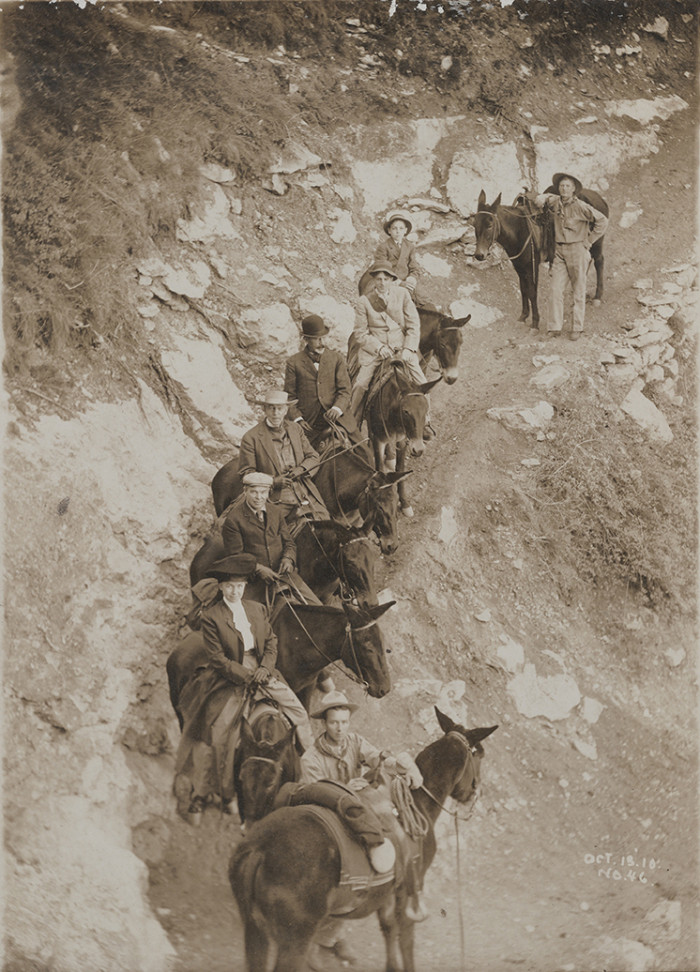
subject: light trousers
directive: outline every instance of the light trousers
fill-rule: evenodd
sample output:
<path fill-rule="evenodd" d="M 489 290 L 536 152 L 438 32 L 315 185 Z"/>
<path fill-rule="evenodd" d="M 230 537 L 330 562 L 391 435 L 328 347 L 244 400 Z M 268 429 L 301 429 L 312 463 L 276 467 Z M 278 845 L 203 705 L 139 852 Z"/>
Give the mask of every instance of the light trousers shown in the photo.
<path fill-rule="evenodd" d="M 555 254 L 551 274 L 551 289 L 550 308 L 551 316 L 549 331 L 561 332 L 564 322 L 564 302 L 567 282 L 571 283 L 573 294 L 573 332 L 581 332 L 584 326 L 586 295 L 586 281 L 590 260 L 590 254 L 583 242 L 556 244 Z"/>

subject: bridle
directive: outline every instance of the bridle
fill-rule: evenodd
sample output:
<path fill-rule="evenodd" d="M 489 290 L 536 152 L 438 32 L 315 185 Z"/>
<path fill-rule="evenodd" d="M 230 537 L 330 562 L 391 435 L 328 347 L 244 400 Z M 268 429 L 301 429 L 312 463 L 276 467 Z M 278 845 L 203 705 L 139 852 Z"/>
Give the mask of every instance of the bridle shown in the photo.
<path fill-rule="evenodd" d="M 492 238 L 488 248 L 490 250 L 493 245 L 497 242 L 500 235 L 502 227 L 498 216 L 494 213 L 483 210 L 474 215 L 486 216 L 491 218 L 492 222 Z M 519 218 L 524 218 L 528 220 L 528 235 L 520 251 L 514 257 L 506 253 L 511 262 L 517 260 L 525 251 L 529 243 L 533 241 L 532 253 L 533 267 L 534 270 L 534 252 L 535 250 L 533 238 L 532 225 L 528 215 L 516 213 Z"/>
<path fill-rule="evenodd" d="M 289 599 L 285 597 L 287 605 L 314 648 L 327 663 L 335 666 L 353 681 L 362 687 L 367 694 L 369 686 L 368 682 L 354 671 L 344 661 L 344 657 L 346 645 L 350 646 L 351 657 L 356 666 L 358 672 L 362 671 L 352 633 L 366 630 L 377 624 L 377 619 L 372 619 L 367 623 L 354 627 L 346 620 L 343 642 L 341 646 L 339 659 L 331 658 L 316 642 L 294 608 L 294 604 Z M 339 661 L 343 661 L 345 665 L 344 669 L 340 668 Z"/>
<path fill-rule="evenodd" d="M 471 765 L 475 770 L 475 756 L 478 750 L 467 741 L 462 734 L 455 730 L 451 730 L 446 734 L 447 738 L 451 736 L 458 739 L 465 748 L 467 757 L 462 771 L 452 787 L 453 791 L 460 784 L 466 774 L 467 770 Z M 420 787 L 426 794 L 440 809 L 455 818 L 455 821 L 460 821 L 465 822 L 470 819 L 478 796 L 478 789 L 476 785 L 473 786 L 473 790 L 477 795 L 472 802 L 470 811 L 467 817 L 460 816 L 458 812 L 453 811 L 449 809 L 430 791 L 423 785 Z M 474 771 L 473 776 L 476 782 L 476 774 Z"/>

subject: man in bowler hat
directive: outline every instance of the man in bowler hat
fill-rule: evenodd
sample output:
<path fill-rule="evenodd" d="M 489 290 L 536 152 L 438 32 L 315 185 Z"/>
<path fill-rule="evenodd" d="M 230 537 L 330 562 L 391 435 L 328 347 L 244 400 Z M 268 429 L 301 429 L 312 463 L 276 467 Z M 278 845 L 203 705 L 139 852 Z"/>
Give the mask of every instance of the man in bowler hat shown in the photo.
<path fill-rule="evenodd" d="M 289 358 L 286 363 L 284 389 L 288 396 L 297 402 L 289 407 L 288 418 L 297 423 L 303 420 L 308 439 L 312 446 L 318 450 L 322 441 L 336 428 L 353 443 L 361 442 L 361 436 L 350 407 L 351 385 L 344 356 L 337 352 L 326 348 L 324 340 L 330 329 L 319 315 L 309 315 L 302 320 L 303 349 Z"/>

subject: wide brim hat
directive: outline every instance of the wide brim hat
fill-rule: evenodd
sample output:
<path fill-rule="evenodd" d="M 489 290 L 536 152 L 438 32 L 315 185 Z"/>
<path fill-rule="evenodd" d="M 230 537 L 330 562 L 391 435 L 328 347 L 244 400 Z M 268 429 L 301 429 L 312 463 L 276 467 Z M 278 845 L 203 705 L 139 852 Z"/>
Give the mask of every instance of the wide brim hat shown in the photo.
<path fill-rule="evenodd" d="M 391 223 L 398 219 L 399 219 L 407 224 L 407 235 L 410 234 L 413 228 L 413 224 L 411 216 L 406 210 L 397 210 L 390 211 L 385 218 L 383 225 L 384 232 L 388 235 Z"/>
<path fill-rule="evenodd" d="M 245 474 L 242 478 L 242 484 L 245 486 L 263 486 L 271 488 L 273 484 L 273 477 L 270 475 L 262 472 L 252 471 Z"/>
<path fill-rule="evenodd" d="M 385 272 L 392 276 L 393 279 L 397 279 L 397 274 L 390 263 L 383 261 L 378 261 L 371 266 L 368 272 L 373 276 L 380 272 Z"/>
<path fill-rule="evenodd" d="M 569 179 L 574 183 L 576 194 L 580 193 L 583 188 L 581 181 L 571 174 L 559 172 L 553 175 L 552 180 L 552 184 L 556 193 L 559 194 L 559 183 L 565 178 Z"/>
<path fill-rule="evenodd" d="M 316 719 L 323 719 L 328 710 L 335 708 L 344 708 L 352 712 L 358 708 L 358 705 L 349 701 L 344 693 L 336 690 L 325 694 L 321 700 L 320 706 L 315 712 L 311 713 L 311 718 Z"/>
<path fill-rule="evenodd" d="M 302 329 L 302 334 L 307 337 L 316 337 L 328 334 L 330 329 L 319 315 L 312 314 L 304 318 L 301 323 Z"/>
<path fill-rule="evenodd" d="M 282 405 L 291 406 L 297 404 L 297 400 L 293 399 L 290 399 L 285 391 L 277 389 L 269 389 L 264 395 L 264 397 L 258 401 L 258 404 L 263 405 Z"/>
<path fill-rule="evenodd" d="M 206 572 L 206 577 L 213 577 L 220 581 L 232 580 L 234 579 L 247 580 L 255 571 L 257 562 L 255 556 L 251 554 L 242 553 L 235 555 L 230 555 L 214 562 Z"/>

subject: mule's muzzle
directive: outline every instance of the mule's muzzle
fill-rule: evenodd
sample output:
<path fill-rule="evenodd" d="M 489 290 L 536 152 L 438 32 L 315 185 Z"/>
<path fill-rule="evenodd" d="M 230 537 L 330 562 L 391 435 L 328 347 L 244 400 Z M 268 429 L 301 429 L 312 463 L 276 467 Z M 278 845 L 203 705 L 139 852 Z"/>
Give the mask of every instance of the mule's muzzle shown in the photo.
<path fill-rule="evenodd" d="M 422 456 L 425 450 L 425 446 L 422 438 L 420 439 L 411 439 L 408 443 L 408 454 L 412 457 L 418 457 Z"/>
<path fill-rule="evenodd" d="M 443 379 L 447 384 L 451 385 L 455 383 L 458 377 L 458 368 L 450 368 L 443 371 Z"/>
<path fill-rule="evenodd" d="M 478 252 L 475 252 L 474 255 L 475 259 L 479 261 L 483 261 L 485 257 L 486 254 Z"/>

